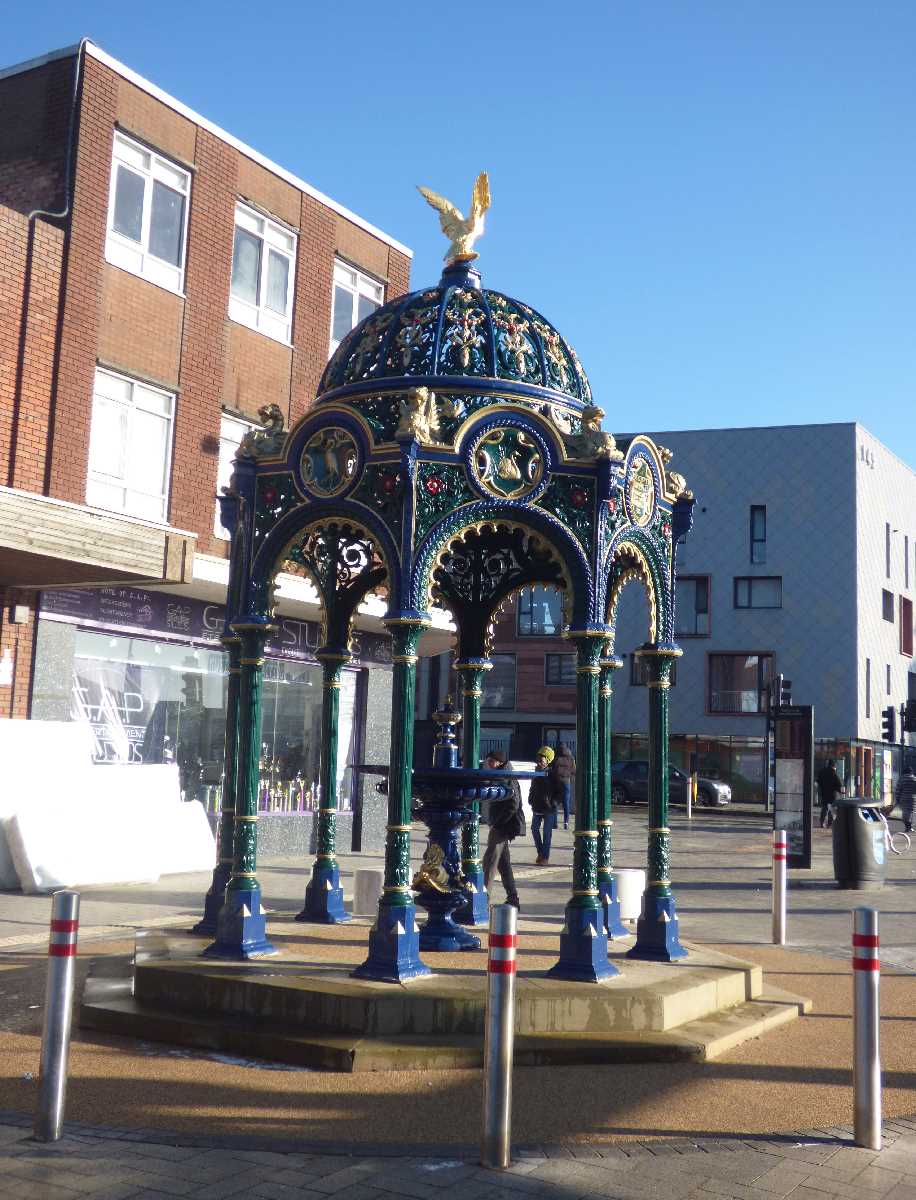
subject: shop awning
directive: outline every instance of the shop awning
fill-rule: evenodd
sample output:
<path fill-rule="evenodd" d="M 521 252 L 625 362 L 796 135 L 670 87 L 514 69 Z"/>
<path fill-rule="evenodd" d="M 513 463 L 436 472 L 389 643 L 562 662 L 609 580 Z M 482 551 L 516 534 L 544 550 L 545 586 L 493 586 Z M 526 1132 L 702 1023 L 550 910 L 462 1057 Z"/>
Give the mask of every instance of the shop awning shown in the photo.
<path fill-rule="evenodd" d="M 192 578 L 196 535 L 171 527 L 7 487 L 0 487 L 0 579 L 8 587 L 32 589 L 134 583 L 183 584 Z"/>

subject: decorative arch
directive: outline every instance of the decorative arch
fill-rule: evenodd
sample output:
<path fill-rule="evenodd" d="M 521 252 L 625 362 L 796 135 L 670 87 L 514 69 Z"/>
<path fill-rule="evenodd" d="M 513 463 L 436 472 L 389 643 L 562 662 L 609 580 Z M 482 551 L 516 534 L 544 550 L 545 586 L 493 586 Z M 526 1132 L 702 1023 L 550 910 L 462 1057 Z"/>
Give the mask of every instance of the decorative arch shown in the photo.
<path fill-rule="evenodd" d="M 588 624 L 594 600 L 594 586 L 592 574 L 582 549 L 558 520 L 542 510 L 496 500 L 481 500 L 470 504 L 464 505 L 434 526 L 417 550 L 410 585 L 411 607 L 424 611 L 430 607 L 434 583 L 433 576 L 447 547 L 457 539 L 464 537 L 472 530 L 500 526 L 539 538 L 561 564 L 563 578 L 571 600 L 570 609 L 573 624 Z M 526 583 L 517 581 L 506 588 L 506 595 Z M 533 582 L 552 582 L 548 579 Z"/>
<path fill-rule="evenodd" d="M 664 621 L 664 590 L 649 556 L 635 540 L 619 542 L 609 553 L 609 562 L 606 619 L 609 626 L 616 627 L 617 608 L 623 588 L 630 582 L 639 581 L 645 588 L 649 611 L 648 642 L 655 643 L 666 638 L 659 638 L 659 624 L 660 608 Z"/>
<path fill-rule="evenodd" d="M 315 585 L 321 601 L 322 643 L 346 651 L 356 607 L 368 593 L 386 583 L 389 594 L 389 608 L 396 609 L 398 602 L 398 555 L 388 530 L 369 509 L 351 502 L 338 504 L 317 502 L 301 506 L 279 521 L 260 547 L 253 566 L 251 588 L 264 608 L 275 577 L 285 561 L 294 561 Z"/>

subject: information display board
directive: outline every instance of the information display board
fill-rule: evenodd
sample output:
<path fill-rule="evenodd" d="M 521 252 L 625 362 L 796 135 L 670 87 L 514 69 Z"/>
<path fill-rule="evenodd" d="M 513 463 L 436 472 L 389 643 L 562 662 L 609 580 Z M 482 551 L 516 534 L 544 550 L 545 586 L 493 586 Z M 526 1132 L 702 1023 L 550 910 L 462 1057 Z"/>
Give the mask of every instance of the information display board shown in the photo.
<path fill-rule="evenodd" d="M 812 853 L 812 827 L 814 788 L 814 728 L 813 705 L 793 705 L 779 707 L 774 713 L 773 751 L 774 755 L 774 829 L 787 831 L 787 865 L 792 868 L 810 868 Z"/>

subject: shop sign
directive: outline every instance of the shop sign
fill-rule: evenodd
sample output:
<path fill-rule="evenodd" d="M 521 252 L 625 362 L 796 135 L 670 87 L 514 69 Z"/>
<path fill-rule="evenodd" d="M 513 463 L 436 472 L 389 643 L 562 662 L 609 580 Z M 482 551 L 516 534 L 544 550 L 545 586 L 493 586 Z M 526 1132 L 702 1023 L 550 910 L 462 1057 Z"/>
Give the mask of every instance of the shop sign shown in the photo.
<path fill-rule="evenodd" d="M 56 589 L 42 592 L 39 617 L 76 624 L 85 628 L 144 635 L 178 641 L 218 646 L 223 630 L 225 611 L 223 605 L 127 586 L 96 589 L 78 590 Z M 266 646 L 267 656 L 314 663 L 320 635 L 319 623 L 279 616 L 277 632 Z M 355 630 L 353 642 L 354 663 L 389 663 L 391 659 L 390 639 L 385 635 Z"/>

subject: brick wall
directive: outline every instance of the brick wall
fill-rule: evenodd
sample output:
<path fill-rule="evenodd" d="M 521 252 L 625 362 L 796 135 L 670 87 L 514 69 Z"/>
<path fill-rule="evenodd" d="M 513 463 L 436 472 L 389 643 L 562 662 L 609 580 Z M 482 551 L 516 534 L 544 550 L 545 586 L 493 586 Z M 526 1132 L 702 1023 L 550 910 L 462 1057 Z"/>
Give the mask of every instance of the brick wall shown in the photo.
<path fill-rule="evenodd" d="M 106 263 L 101 272 L 101 308 L 98 339 L 98 359 L 104 365 L 143 376 L 172 389 L 178 385 L 185 302 L 181 297 Z"/>
<path fill-rule="evenodd" d="M 33 655 L 33 644 L 36 620 L 35 605 L 35 594 L 17 590 L 0 588 L 0 718 L 26 718 L 28 714 Z M 25 605 L 29 611 L 27 624 L 13 624 L 10 619 L 13 605 Z M 11 670 L 11 679 L 6 683 L 7 675 Z"/>
<path fill-rule="evenodd" d="M 291 386 L 290 421 L 298 420 L 308 409 L 317 392 L 317 386 L 329 355 L 333 269 L 336 226 L 335 215 L 304 192 L 301 197 L 300 242 L 297 270 L 294 327 L 295 352 L 293 358 Z"/>
<path fill-rule="evenodd" d="M 67 135 L 72 104 L 74 75 L 77 60 L 75 55 L 49 63 L 30 71 L 0 79 L 0 202 L 22 213 L 40 208 L 59 211 L 65 204 Z"/>

